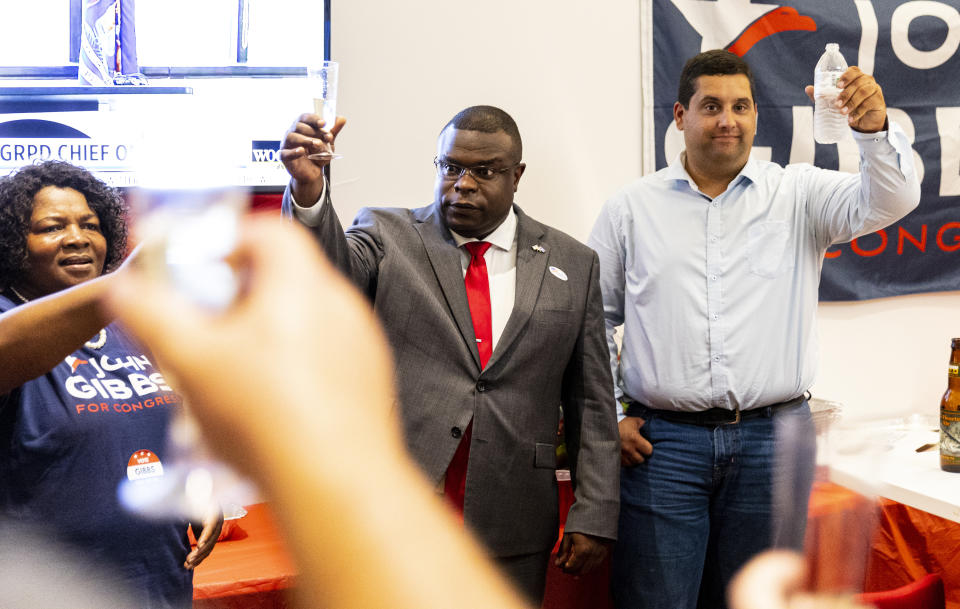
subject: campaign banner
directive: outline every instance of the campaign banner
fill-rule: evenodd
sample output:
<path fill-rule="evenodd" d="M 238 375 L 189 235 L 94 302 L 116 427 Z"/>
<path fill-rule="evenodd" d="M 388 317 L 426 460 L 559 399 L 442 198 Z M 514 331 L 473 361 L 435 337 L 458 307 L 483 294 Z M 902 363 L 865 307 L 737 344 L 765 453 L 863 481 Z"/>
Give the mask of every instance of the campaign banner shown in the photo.
<path fill-rule="evenodd" d="M 759 113 L 753 156 L 782 164 L 803 163 L 850 172 L 858 171 L 859 155 L 852 134 L 837 144 L 817 145 L 813 138 L 813 106 L 803 89 L 813 82 L 813 70 L 827 43 L 837 42 L 847 62 L 874 76 L 882 88 L 890 120 L 899 123 L 911 142 L 922 190 L 921 205 L 907 217 L 886 229 L 831 248 L 825 256 L 820 291 L 821 301 L 858 300 L 925 292 L 960 290 L 960 40 L 960 1 L 855 0 L 851 2 L 825 2 L 821 0 L 796 0 L 775 4 L 735 0 L 641 0 L 641 47 L 645 174 L 668 165 L 684 146 L 682 136 L 673 123 L 673 105 L 676 100 L 679 75 L 686 60 L 705 49 L 725 48 L 744 58 L 751 65 L 756 81 L 756 102 Z"/>

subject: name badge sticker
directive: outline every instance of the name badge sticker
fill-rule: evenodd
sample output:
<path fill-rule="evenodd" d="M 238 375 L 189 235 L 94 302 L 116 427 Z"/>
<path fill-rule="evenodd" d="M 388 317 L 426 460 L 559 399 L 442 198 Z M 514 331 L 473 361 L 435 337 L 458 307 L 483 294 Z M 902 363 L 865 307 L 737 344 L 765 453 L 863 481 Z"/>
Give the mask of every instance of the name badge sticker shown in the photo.
<path fill-rule="evenodd" d="M 139 450 L 132 455 L 128 461 L 127 472 L 127 478 L 132 481 L 141 480 L 162 476 L 164 474 L 162 464 L 160 460 L 152 451 L 146 450 Z"/>
<path fill-rule="evenodd" d="M 568 277 L 564 271 L 559 268 L 554 266 L 550 266 L 549 269 L 550 273 L 559 279 L 563 281 L 567 281 Z"/>

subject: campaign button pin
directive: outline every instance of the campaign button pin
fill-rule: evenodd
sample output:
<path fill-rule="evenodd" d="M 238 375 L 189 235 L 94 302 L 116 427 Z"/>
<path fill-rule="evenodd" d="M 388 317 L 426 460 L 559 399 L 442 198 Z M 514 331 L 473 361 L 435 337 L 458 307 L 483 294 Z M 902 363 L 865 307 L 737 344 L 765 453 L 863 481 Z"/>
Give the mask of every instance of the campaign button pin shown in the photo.
<path fill-rule="evenodd" d="M 556 277 L 563 281 L 567 281 L 568 278 L 565 272 L 557 267 L 553 266 L 549 266 L 549 271 Z"/>
<path fill-rule="evenodd" d="M 133 480 L 141 480 L 161 476 L 163 475 L 163 467 L 161 462 L 155 454 L 148 450 L 139 450 L 132 455 L 128 461 L 127 472 L 128 479 Z"/>

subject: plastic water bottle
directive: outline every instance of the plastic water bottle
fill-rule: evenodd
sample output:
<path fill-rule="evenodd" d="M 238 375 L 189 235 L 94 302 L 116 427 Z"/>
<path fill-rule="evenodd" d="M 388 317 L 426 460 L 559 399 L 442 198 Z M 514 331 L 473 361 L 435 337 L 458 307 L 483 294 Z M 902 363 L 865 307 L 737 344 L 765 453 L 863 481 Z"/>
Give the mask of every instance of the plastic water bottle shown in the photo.
<path fill-rule="evenodd" d="M 837 86 L 837 82 L 849 66 L 840 52 L 838 43 L 827 43 L 825 51 L 816 65 L 814 79 L 814 96 L 815 102 L 814 125 L 814 137 L 817 143 L 830 144 L 839 142 L 849 129 L 847 118 L 834 104 L 841 89 Z"/>

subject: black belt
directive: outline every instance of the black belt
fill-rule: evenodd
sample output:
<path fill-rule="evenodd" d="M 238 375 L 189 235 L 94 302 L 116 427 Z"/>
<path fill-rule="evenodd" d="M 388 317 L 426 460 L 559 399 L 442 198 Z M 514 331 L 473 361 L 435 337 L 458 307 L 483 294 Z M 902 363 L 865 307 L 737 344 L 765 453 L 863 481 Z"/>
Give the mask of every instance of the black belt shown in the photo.
<path fill-rule="evenodd" d="M 650 408 L 624 396 L 624 403 L 627 407 L 627 416 L 640 416 L 645 418 L 651 415 L 671 422 L 711 427 L 738 423 L 744 420 L 761 417 L 772 417 L 774 412 L 780 409 L 799 405 L 810 397 L 808 393 L 804 394 L 790 400 L 765 406 L 742 411 L 738 407 L 734 410 L 719 408 L 712 408 L 704 411 L 690 412 L 664 410 Z"/>

